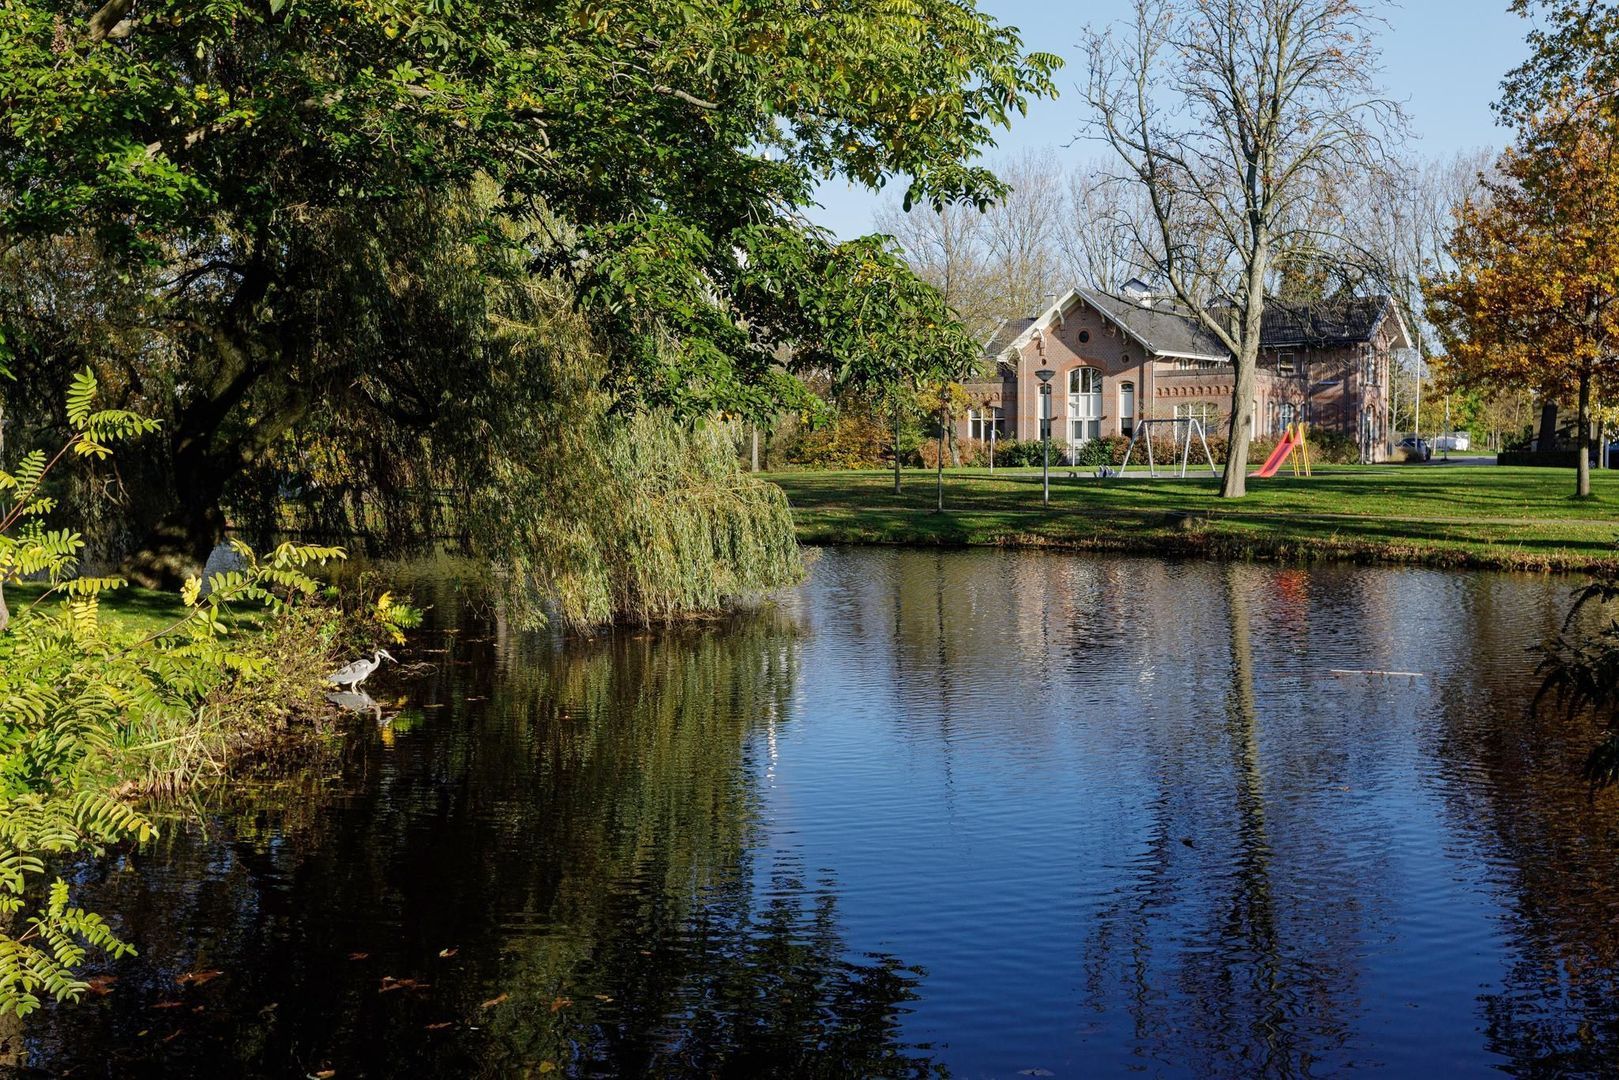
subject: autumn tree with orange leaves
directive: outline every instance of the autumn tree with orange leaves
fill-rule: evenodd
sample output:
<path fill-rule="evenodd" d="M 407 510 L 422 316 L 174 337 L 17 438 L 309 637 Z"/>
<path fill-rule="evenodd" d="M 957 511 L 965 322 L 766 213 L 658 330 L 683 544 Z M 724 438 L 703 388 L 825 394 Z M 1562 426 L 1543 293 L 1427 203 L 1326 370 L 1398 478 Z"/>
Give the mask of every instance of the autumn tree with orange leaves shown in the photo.
<path fill-rule="evenodd" d="M 1609 96 L 1566 82 L 1538 112 L 1521 114 L 1518 144 L 1505 152 L 1479 198 L 1462 205 L 1449 244 L 1455 270 L 1426 284 L 1427 302 L 1448 349 L 1442 376 L 1454 386 L 1492 386 L 1534 390 L 1545 396 L 1577 395 L 1577 497 L 1590 496 L 1589 452 L 1594 391 L 1619 377 L 1619 121 Z"/>

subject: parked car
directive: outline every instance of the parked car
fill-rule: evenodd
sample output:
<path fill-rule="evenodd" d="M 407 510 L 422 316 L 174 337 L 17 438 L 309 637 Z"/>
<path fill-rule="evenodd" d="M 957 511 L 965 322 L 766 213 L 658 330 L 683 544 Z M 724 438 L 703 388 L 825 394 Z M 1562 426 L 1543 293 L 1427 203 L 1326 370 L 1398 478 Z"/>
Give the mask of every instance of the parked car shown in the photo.
<path fill-rule="evenodd" d="M 1397 449 L 1402 452 L 1405 460 L 1425 462 L 1431 459 L 1432 453 L 1432 447 L 1426 440 L 1419 437 L 1412 436 L 1404 439 L 1398 444 Z"/>
<path fill-rule="evenodd" d="M 1465 452 L 1470 450 L 1470 435 L 1466 432 L 1453 432 L 1448 434 L 1437 436 L 1434 441 L 1434 448 L 1441 451 L 1458 452 Z"/>

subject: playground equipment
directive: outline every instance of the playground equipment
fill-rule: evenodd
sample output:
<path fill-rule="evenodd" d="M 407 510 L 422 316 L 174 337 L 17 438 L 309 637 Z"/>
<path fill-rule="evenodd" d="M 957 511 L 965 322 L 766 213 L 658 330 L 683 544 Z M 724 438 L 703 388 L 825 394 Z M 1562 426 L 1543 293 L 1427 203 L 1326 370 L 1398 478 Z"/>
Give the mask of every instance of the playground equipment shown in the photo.
<path fill-rule="evenodd" d="M 1210 453 L 1202 420 L 1195 418 L 1187 417 L 1171 419 L 1147 419 L 1137 421 L 1121 465 L 1113 475 L 1122 475 L 1129 463 L 1137 442 L 1146 434 L 1145 445 L 1150 477 L 1155 478 L 1159 476 L 1153 454 L 1151 431 L 1155 426 L 1167 425 L 1172 428 L 1176 456 L 1179 460 L 1179 478 L 1186 478 L 1194 434 L 1202 446 L 1212 475 L 1219 475 Z"/>
<path fill-rule="evenodd" d="M 1294 476 L 1311 476 L 1311 465 L 1305 423 L 1300 422 L 1287 425 L 1282 438 L 1260 469 L 1251 475 L 1255 478 L 1271 478 L 1278 472 L 1284 460 L 1290 460 Z"/>

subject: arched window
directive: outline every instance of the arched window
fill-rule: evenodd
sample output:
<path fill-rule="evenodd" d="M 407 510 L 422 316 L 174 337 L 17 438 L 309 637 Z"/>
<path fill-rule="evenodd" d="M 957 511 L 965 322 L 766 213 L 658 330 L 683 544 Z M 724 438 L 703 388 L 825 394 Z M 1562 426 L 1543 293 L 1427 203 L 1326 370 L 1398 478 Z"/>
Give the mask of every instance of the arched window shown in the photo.
<path fill-rule="evenodd" d="M 1070 425 L 1070 442 L 1076 446 L 1100 436 L 1100 421 L 1102 413 L 1102 373 L 1096 368 L 1080 366 L 1071 370 L 1069 374 L 1069 392 L 1068 413 Z"/>

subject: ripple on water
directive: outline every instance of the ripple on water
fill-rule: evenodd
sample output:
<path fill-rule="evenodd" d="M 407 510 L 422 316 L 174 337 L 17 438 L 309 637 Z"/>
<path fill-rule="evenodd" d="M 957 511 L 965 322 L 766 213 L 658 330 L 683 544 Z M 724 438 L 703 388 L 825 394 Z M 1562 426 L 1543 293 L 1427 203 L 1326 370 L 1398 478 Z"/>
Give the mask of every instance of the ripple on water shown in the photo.
<path fill-rule="evenodd" d="M 381 688 L 406 699 L 387 735 L 373 732 L 320 783 L 291 795 L 240 795 L 130 861 L 140 872 L 86 869 L 85 899 L 119 915 L 142 955 L 114 965 L 116 991 L 75 1010 L 49 1009 L 27 1028 L 32 1063 L 82 1075 L 518 1075 L 545 1065 L 579 1076 L 900 1076 L 937 1064 L 958 1076 L 1328 1074 L 1351 1070 L 1601 1074 L 1619 1054 L 1619 806 L 1588 800 L 1570 770 L 1591 733 L 1559 717 L 1527 718 L 1535 644 L 1561 622 L 1566 590 L 1539 578 L 1332 567 L 1302 570 L 1028 553 L 827 551 L 804 589 L 779 609 L 727 624 L 563 642 L 481 627 L 459 590 L 411 585 L 449 632 L 425 642 L 436 668 L 412 684 Z"/>

